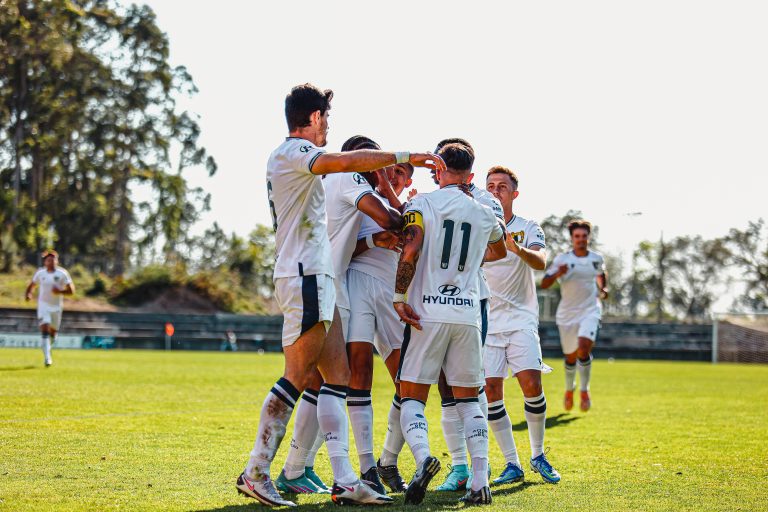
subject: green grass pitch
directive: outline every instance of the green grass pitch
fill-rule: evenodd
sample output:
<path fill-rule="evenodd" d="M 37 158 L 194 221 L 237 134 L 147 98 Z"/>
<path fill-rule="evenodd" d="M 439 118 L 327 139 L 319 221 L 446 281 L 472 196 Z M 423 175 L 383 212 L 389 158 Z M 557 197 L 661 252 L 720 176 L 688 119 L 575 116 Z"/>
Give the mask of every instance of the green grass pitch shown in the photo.
<path fill-rule="evenodd" d="M 283 370 L 281 354 L 126 351 L 54 351 L 55 366 L 44 370 L 39 350 L 0 349 L 0 510 L 149 510 L 222 511 L 267 510 L 237 494 L 233 485 L 250 452 L 263 396 Z M 767 510 L 768 502 L 768 366 L 664 362 L 597 361 L 593 368 L 593 410 L 586 414 L 562 411 L 562 364 L 556 360 L 547 361 L 557 370 L 544 378 L 549 407 L 546 446 L 551 448 L 549 458 L 563 476 L 560 485 L 548 485 L 527 469 L 525 483 L 495 487 L 493 509 L 530 511 L 577 510 Z M 374 389 L 375 439 L 377 452 L 382 446 L 392 387 L 382 363 L 377 363 Z M 515 427 L 515 438 L 523 461 L 530 455 L 521 397 L 516 381 L 507 381 L 507 407 Z M 440 432 L 438 396 L 432 395 L 427 407 L 433 451 L 444 464 L 434 486 L 445 476 L 449 462 Z M 454 494 L 430 493 L 422 506 L 429 510 L 462 508 Z M 312 510 L 333 506 L 328 497 L 298 497 L 300 508 Z M 407 480 L 415 467 L 407 445 L 401 459 L 401 469 Z M 495 476 L 504 464 L 491 435 L 491 465 Z M 331 475 L 324 448 L 318 458 L 318 472 L 330 483 Z M 285 443 L 272 469 L 276 478 L 285 456 Z M 402 496 L 395 494 L 395 509 L 402 508 Z M 358 462 L 351 442 L 354 466 Z"/>

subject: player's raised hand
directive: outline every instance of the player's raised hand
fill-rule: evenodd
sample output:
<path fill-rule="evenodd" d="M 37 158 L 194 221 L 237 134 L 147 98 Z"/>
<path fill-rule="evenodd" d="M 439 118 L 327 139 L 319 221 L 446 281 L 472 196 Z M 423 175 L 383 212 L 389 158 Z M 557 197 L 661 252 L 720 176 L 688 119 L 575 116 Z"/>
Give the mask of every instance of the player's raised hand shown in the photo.
<path fill-rule="evenodd" d="M 400 318 L 406 324 L 410 325 L 418 330 L 422 330 L 422 327 L 419 321 L 420 317 L 415 313 L 410 305 L 406 303 L 402 302 L 394 303 L 394 307 Z"/>
<path fill-rule="evenodd" d="M 446 168 L 446 164 L 440 156 L 429 152 L 427 153 L 411 153 L 410 156 L 409 162 L 416 167 L 425 167 L 437 171 L 443 172 Z"/>
<path fill-rule="evenodd" d="M 560 276 L 565 275 L 568 271 L 568 265 L 566 264 L 561 264 L 558 269 L 558 273 Z"/>
<path fill-rule="evenodd" d="M 410 190 L 407 196 L 407 201 L 409 201 L 415 196 L 418 194 L 418 190 L 414 188 Z"/>

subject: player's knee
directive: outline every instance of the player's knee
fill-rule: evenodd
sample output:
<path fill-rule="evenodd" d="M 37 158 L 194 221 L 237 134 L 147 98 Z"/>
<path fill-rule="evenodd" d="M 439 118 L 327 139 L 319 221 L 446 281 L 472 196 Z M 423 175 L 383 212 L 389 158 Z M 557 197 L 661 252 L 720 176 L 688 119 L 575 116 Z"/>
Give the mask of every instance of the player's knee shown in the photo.
<path fill-rule="evenodd" d="M 504 384 L 503 379 L 486 379 L 485 390 L 489 402 L 495 402 L 503 399 L 504 395 Z"/>
<path fill-rule="evenodd" d="M 543 392 L 543 388 L 540 379 L 529 379 L 520 382 L 522 393 L 527 397 L 535 397 L 540 396 Z"/>
<path fill-rule="evenodd" d="M 564 357 L 566 364 L 571 365 L 577 364 L 576 363 L 578 355 L 578 351 L 577 351 L 570 354 L 566 354 Z"/>

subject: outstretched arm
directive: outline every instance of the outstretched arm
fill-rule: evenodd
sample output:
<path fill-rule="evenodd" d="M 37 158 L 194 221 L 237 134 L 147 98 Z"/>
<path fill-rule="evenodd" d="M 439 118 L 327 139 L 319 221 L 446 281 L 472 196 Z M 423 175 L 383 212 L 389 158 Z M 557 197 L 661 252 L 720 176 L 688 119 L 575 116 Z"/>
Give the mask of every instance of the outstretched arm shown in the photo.
<path fill-rule="evenodd" d="M 553 274 L 549 274 L 544 276 L 540 285 L 541 289 L 547 289 L 553 285 L 557 280 L 560 277 L 565 274 L 568 270 L 568 266 L 565 264 L 559 266 L 557 271 Z"/>
<path fill-rule="evenodd" d="M 446 166 L 441 157 L 431 153 L 413 153 L 401 152 L 395 153 L 376 150 L 357 150 L 348 152 L 334 153 L 325 153 L 318 155 L 311 166 L 311 172 L 320 175 L 344 172 L 367 172 L 375 170 L 402 162 L 408 162 L 417 167 L 424 167 L 444 171 Z"/>
<path fill-rule="evenodd" d="M 530 248 L 521 246 L 516 242 L 512 236 L 509 236 L 506 244 L 507 248 L 511 253 L 515 254 L 528 266 L 535 270 L 544 270 L 546 267 L 546 250 L 542 249 L 541 246 L 535 245 Z"/>
<path fill-rule="evenodd" d="M 65 287 L 60 289 L 54 287 L 51 292 L 55 295 L 59 295 L 70 296 L 74 294 L 74 283 L 70 283 L 65 286 Z"/>

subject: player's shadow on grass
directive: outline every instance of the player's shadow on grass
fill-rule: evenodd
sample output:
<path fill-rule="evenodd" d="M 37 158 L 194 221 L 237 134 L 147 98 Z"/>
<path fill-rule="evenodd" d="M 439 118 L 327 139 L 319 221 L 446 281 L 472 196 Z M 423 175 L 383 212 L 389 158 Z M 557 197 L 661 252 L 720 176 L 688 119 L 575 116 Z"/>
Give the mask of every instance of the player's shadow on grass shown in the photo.
<path fill-rule="evenodd" d="M 550 429 L 570 424 L 571 422 L 576 421 L 582 418 L 582 416 L 571 415 L 568 413 L 561 413 L 551 417 L 547 417 L 546 422 L 546 429 Z M 527 429 L 527 425 L 526 421 L 522 421 L 513 425 L 513 430 L 518 431 Z"/>
<path fill-rule="evenodd" d="M 11 371 L 30 370 L 38 368 L 37 366 L 31 365 L 27 365 L 25 366 L 0 366 L 0 372 L 5 371 Z"/>

